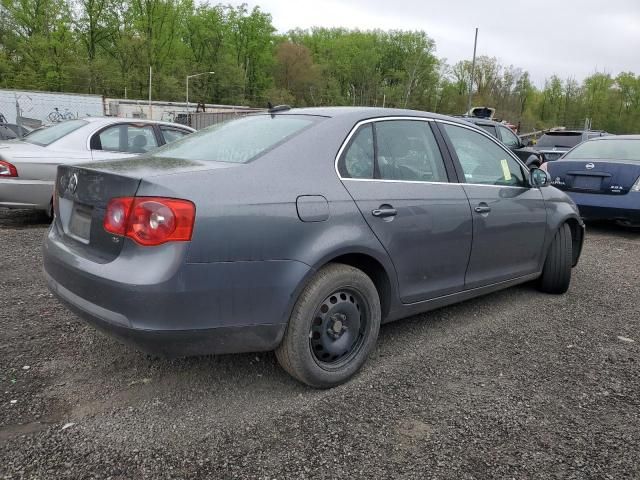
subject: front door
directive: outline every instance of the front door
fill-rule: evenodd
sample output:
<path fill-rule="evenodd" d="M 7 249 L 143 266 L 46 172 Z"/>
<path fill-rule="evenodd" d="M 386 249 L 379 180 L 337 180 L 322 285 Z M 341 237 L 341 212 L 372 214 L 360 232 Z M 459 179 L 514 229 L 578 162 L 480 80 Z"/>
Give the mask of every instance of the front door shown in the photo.
<path fill-rule="evenodd" d="M 513 157 L 509 151 L 490 137 L 473 129 L 453 124 L 439 123 L 448 140 L 461 175 L 465 179 L 464 188 L 469 200 L 473 217 L 473 245 L 464 287 L 468 289 L 516 278 L 538 272 L 542 265 L 544 243 L 547 224 L 545 203 L 539 189 L 529 186 L 525 169 Z"/>
<path fill-rule="evenodd" d="M 469 204 L 462 185 L 449 182 L 446 164 L 431 126 L 432 122 L 407 119 L 368 121 L 359 127 L 342 153 L 339 162 L 340 176 L 368 224 L 388 253 L 396 269 L 401 300 L 405 303 L 412 303 L 460 291 L 464 288 L 464 277 L 471 248 L 472 225 Z M 448 168 L 453 173 L 451 163 Z"/>

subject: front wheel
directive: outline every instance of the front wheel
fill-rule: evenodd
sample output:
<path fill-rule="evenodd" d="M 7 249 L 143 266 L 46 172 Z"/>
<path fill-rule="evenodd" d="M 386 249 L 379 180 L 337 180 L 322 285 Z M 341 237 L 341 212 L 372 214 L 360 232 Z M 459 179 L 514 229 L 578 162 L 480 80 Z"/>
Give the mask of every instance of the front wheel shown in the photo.
<path fill-rule="evenodd" d="M 295 378 L 315 388 L 329 388 L 346 382 L 361 368 L 376 343 L 381 319 L 380 299 L 375 286 L 369 277 L 360 270 L 344 264 L 330 264 L 317 272 L 299 296 L 292 313 L 282 342 L 275 352 L 281 366 Z"/>
<path fill-rule="evenodd" d="M 555 294 L 563 294 L 568 290 L 571 278 L 572 258 L 572 238 L 570 226 L 565 223 L 557 231 L 548 251 L 544 265 L 542 274 L 539 281 L 539 289 L 544 292 Z"/>

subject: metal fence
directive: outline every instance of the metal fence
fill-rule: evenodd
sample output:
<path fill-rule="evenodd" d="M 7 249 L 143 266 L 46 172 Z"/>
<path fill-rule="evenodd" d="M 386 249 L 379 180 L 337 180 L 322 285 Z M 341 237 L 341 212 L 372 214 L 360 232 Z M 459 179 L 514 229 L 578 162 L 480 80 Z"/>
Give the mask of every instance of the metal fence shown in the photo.
<path fill-rule="evenodd" d="M 0 114 L 8 123 L 15 123 L 31 129 L 47 124 L 57 123 L 61 121 L 89 116 L 98 116 L 103 115 L 103 101 L 101 96 L 95 95 L 70 94 L 0 89 Z"/>
<path fill-rule="evenodd" d="M 242 117 L 256 112 L 265 111 L 262 109 L 255 109 L 251 110 L 232 111 L 216 112 L 204 112 L 186 113 L 178 114 L 173 121 L 189 126 L 198 130 L 214 125 L 225 122 L 232 119 Z"/>

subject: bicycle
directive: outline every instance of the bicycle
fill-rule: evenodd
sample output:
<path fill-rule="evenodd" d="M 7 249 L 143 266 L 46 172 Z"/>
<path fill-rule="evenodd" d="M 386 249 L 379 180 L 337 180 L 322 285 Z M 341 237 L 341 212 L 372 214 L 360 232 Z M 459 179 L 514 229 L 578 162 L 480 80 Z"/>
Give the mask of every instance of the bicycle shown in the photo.
<path fill-rule="evenodd" d="M 63 114 L 58 110 L 58 107 L 54 107 L 54 111 L 49 113 L 48 118 L 51 122 L 60 122 L 66 120 L 74 119 L 75 117 L 72 112 L 70 112 L 66 107 Z"/>
<path fill-rule="evenodd" d="M 164 111 L 162 114 L 161 121 L 172 122 L 174 122 L 175 121 L 176 113 L 175 111 Z"/>

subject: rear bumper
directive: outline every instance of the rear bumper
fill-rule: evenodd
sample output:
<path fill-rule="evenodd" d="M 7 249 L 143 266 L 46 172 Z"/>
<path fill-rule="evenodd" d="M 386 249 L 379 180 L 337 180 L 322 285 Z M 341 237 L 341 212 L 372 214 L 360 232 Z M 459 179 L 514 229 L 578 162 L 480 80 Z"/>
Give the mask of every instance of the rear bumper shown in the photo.
<path fill-rule="evenodd" d="M 572 198 L 579 208 L 580 214 L 584 219 L 591 220 L 612 220 L 624 222 L 632 224 L 640 224 L 640 192 L 632 192 L 622 195 L 593 194 L 574 192 L 565 192 Z"/>
<path fill-rule="evenodd" d="M 116 338 L 126 344 L 145 352 L 171 358 L 177 357 L 248 352 L 253 351 L 266 351 L 275 349 L 282 339 L 287 324 L 270 324 L 217 327 L 193 330 L 167 330 L 139 329 L 130 327 L 127 319 L 122 315 L 86 301 L 63 287 L 45 273 L 49 288 L 70 310 L 95 328 Z"/>
<path fill-rule="evenodd" d="M 175 245 L 176 249 L 168 253 L 157 247 L 156 254 L 146 249 L 147 255 L 135 255 L 125 247 L 117 259 L 101 266 L 76 254 L 62 242 L 53 228 L 49 232 L 44 248 L 44 269 L 50 290 L 77 315 L 96 327 L 147 352 L 168 356 L 182 356 L 271 350 L 277 347 L 284 333 L 297 288 L 309 272 L 308 265 L 295 261 L 253 261 L 188 264 L 175 258 L 182 258 L 187 244 Z M 173 265 L 166 261 L 169 253 L 174 259 Z M 164 271 L 157 266 L 168 264 Z"/>
<path fill-rule="evenodd" d="M 7 208 L 18 208 L 46 210 L 49 208 L 53 193 L 54 187 L 54 181 L 34 180 L 0 178 L 0 207 Z"/>

